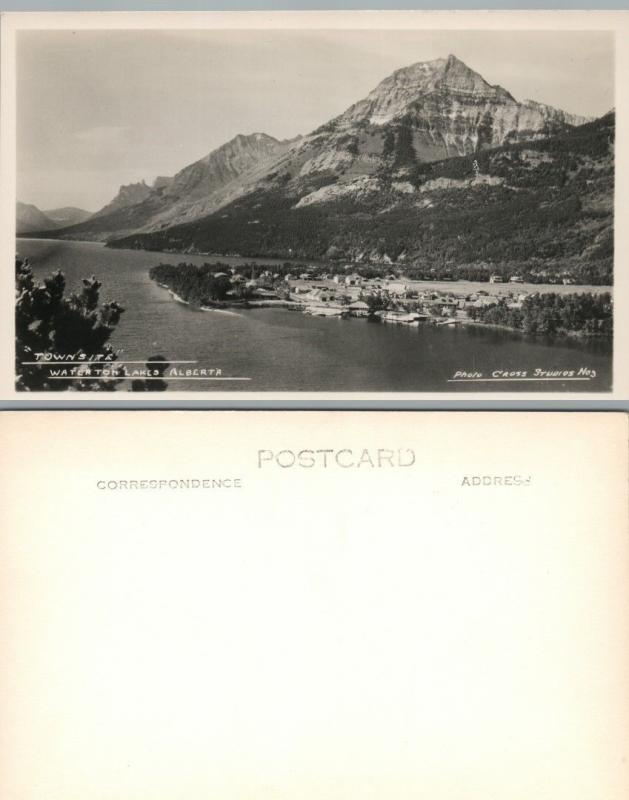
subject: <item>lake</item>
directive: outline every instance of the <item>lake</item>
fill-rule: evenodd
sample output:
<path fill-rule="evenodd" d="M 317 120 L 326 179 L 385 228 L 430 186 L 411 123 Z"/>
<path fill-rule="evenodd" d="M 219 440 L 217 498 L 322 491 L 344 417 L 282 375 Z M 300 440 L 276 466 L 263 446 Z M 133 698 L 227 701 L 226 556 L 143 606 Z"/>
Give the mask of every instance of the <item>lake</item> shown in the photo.
<path fill-rule="evenodd" d="M 502 330 L 459 325 L 438 327 L 423 325 L 418 328 L 372 323 L 364 319 L 318 318 L 283 309 L 199 311 L 174 300 L 168 292 L 148 279 L 148 268 L 159 263 L 205 263 L 216 258 L 130 250 L 109 249 L 98 243 L 18 239 L 18 254 L 28 257 L 38 279 L 59 268 L 64 272 L 69 290 L 78 290 L 82 278 L 94 275 L 102 282 L 101 301 L 117 300 L 126 310 L 110 341 L 124 361 L 142 361 L 159 353 L 170 361 L 196 361 L 198 367 L 221 370 L 223 378 L 246 378 L 250 380 L 171 379 L 170 390 L 185 391 L 464 392 L 475 391 L 607 391 L 611 388 L 612 350 L 611 341 L 558 338 L 547 340 Z M 482 374 L 483 380 L 497 371 L 508 373 L 526 371 L 530 377 L 537 368 L 546 372 L 590 370 L 596 376 L 588 380 L 450 382 L 457 371 Z M 221 257 L 220 261 L 236 265 L 252 259 Z M 280 263 L 269 259 L 254 259 L 261 264 Z M 118 388 L 129 389 L 128 381 Z"/>

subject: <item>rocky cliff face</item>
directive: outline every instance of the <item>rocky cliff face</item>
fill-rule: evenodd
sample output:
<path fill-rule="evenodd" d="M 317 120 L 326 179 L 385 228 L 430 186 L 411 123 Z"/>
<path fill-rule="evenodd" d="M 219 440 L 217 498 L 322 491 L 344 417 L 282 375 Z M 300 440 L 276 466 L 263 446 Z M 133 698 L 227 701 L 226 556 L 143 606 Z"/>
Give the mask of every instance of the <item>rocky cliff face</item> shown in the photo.
<path fill-rule="evenodd" d="M 293 142 L 279 140 L 260 132 L 249 135 L 238 135 L 203 158 L 184 168 L 171 179 L 160 179 L 162 185 L 153 184 L 163 200 L 163 208 L 146 223 L 146 230 L 160 229 L 166 225 L 193 219 L 211 212 L 240 193 L 243 188 L 242 177 L 259 171 L 289 150 Z"/>
<path fill-rule="evenodd" d="M 164 191 L 164 195 L 177 199 L 185 198 L 191 200 L 207 197 L 207 195 L 237 178 L 262 160 L 277 155 L 286 150 L 286 143 L 281 142 L 264 133 L 255 133 L 247 136 L 239 135 L 198 161 L 186 167 L 176 174 Z"/>
<path fill-rule="evenodd" d="M 100 210 L 94 214 L 94 217 L 101 217 L 111 213 L 137 204 L 145 200 L 151 196 L 152 190 L 144 181 L 121 186 L 116 197 Z"/>
<path fill-rule="evenodd" d="M 457 97 L 461 103 L 485 104 L 492 103 L 498 105 L 512 104 L 516 102 L 512 96 L 499 86 L 491 86 L 480 76 L 452 55 L 447 58 L 417 63 L 397 71 L 382 81 L 368 96 L 351 107 L 335 121 L 340 127 L 344 127 L 366 122 L 378 126 L 383 125 L 403 116 L 412 108 L 417 112 L 421 107 L 421 99 L 436 95 L 444 97 Z"/>
<path fill-rule="evenodd" d="M 403 161 L 429 162 L 472 153 L 481 149 L 550 135 L 584 123 L 588 120 L 530 100 L 519 102 L 504 88 L 492 85 L 454 56 L 445 58 L 420 63 L 398 70 L 384 80 L 367 96 L 305 140 L 302 148 L 323 149 L 336 153 L 335 159 L 312 158 L 305 171 L 309 173 L 334 164 L 345 169 L 356 162 L 364 168 L 371 162 L 396 157 L 396 141 L 402 139 Z"/>
<path fill-rule="evenodd" d="M 489 114 L 497 121 L 492 128 L 493 136 L 488 140 L 489 145 L 503 144 L 507 136 L 520 130 L 542 129 L 548 121 L 574 125 L 584 124 L 587 118 L 574 116 L 533 101 L 517 102 L 509 92 L 500 86 L 490 84 L 454 56 L 420 63 L 398 70 L 384 80 L 364 99 L 355 104 L 334 122 L 340 128 L 366 123 L 376 126 L 382 126 L 409 115 L 414 121 L 429 120 L 439 111 L 437 128 L 446 132 L 453 123 L 459 123 L 468 115 L 471 128 Z"/>

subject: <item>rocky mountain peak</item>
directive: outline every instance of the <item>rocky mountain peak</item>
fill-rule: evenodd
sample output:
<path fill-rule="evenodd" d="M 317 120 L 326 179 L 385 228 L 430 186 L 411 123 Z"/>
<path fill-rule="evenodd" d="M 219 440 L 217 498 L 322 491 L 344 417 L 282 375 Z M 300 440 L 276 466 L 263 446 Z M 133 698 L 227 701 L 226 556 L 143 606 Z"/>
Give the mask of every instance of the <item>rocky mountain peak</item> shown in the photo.
<path fill-rule="evenodd" d="M 513 97 L 501 87 L 491 85 L 479 74 L 454 55 L 450 53 L 447 57 L 424 62 L 418 62 L 395 72 L 378 85 L 372 95 L 385 94 L 396 89 L 402 89 L 409 94 L 407 98 L 411 102 L 423 95 L 438 91 L 447 91 L 484 97 L 494 97 L 515 102 Z"/>
<path fill-rule="evenodd" d="M 462 61 L 451 53 L 449 56 L 426 61 L 420 61 L 399 69 L 383 80 L 375 90 L 387 89 L 392 85 L 403 85 L 415 88 L 421 93 L 434 90 L 443 85 L 444 81 L 449 81 L 453 83 L 466 81 L 485 87 L 490 86 L 480 75 L 472 70 Z"/>
<path fill-rule="evenodd" d="M 418 62 L 397 70 L 387 77 L 364 99 L 353 106 L 338 119 L 341 125 L 353 124 L 361 119 L 373 125 L 382 126 L 403 115 L 429 98 L 438 95 L 463 99 L 483 100 L 499 104 L 516 104 L 515 100 L 503 87 L 491 85 L 479 74 L 454 55 L 451 54 L 444 58 Z"/>
<path fill-rule="evenodd" d="M 241 153 L 250 152 L 261 153 L 274 151 L 281 143 L 273 137 L 267 134 L 259 132 L 249 134 L 243 134 L 239 133 L 230 140 L 201 159 L 199 163 L 209 164 L 218 159 L 225 158 L 229 158 Z"/>
<path fill-rule="evenodd" d="M 480 74 L 474 71 L 454 55 L 449 55 L 446 61 L 442 79 L 440 83 L 439 88 L 483 98 L 493 98 L 499 101 L 516 103 L 515 99 L 505 90 L 499 86 L 489 84 Z"/>
<path fill-rule="evenodd" d="M 265 133 L 256 132 L 251 134 L 238 134 L 230 140 L 176 174 L 167 190 L 171 194 L 181 196 L 185 193 L 190 197 L 199 197 L 205 195 L 210 191 L 231 181 L 260 161 L 283 152 L 286 148 L 286 144 Z"/>
<path fill-rule="evenodd" d="M 159 190 L 164 188 L 170 185 L 173 179 L 172 177 L 168 176 L 157 176 L 154 180 L 152 186 L 153 190 Z"/>
<path fill-rule="evenodd" d="M 94 215 L 95 216 L 105 215 L 123 208 L 134 205 L 143 201 L 152 195 L 152 190 L 143 179 L 141 181 L 121 186 L 116 196 L 113 200 Z"/>

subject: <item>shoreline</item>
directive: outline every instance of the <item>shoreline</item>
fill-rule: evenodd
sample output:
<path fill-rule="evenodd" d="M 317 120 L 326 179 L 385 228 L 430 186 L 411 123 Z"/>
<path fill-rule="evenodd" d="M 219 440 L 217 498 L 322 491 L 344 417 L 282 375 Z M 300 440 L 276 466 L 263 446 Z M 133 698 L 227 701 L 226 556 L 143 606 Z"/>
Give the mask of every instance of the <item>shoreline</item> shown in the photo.
<path fill-rule="evenodd" d="M 491 294 L 501 295 L 506 288 L 516 291 L 521 288 L 544 293 L 585 293 L 598 294 L 608 292 L 614 294 L 614 284 L 591 284 L 531 283 L 523 284 L 506 282 L 494 284 L 488 281 L 476 281 L 464 279 L 450 280 L 431 279 L 426 280 L 418 279 L 407 279 L 409 283 L 416 283 L 428 289 L 433 283 L 443 290 L 470 287 L 479 290 L 485 289 Z M 312 259 L 301 257 L 246 256 L 234 254 L 225 254 L 205 252 L 190 252 L 170 250 L 155 250 L 129 247 L 125 248 L 109 247 L 107 242 L 103 240 L 48 238 L 36 236 L 21 235 L 16 236 L 16 240 L 65 242 L 79 244 L 83 243 L 103 246 L 111 250 L 125 250 L 130 252 L 153 253 L 174 256 L 215 259 L 235 259 L 245 263 L 258 262 L 261 267 L 267 264 L 281 265 L 285 262 L 322 266 L 337 266 L 338 262 L 328 260 Z M 363 267 L 371 269 L 396 269 L 395 264 L 389 265 L 374 263 L 361 264 L 347 261 L 354 270 Z M 396 266 L 403 272 L 405 264 Z"/>
<path fill-rule="evenodd" d="M 231 312 L 238 309 L 271 308 L 283 308 L 287 310 L 295 310 L 305 308 L 304 304 L 294 301 L 269 299 L 265 300 L 221 301 L 213 301 L 213 305 L 207 305 L 195 306 L 180 296 L 175 291 L 165 284 L 155 281 L 155 284 L 169 293 L 173 300 L 196 310 L 205 311 Z"/>
<path fill-rule="evenodd" d="M 547 337 L 561 340 L 567 338 L 581 340 L 588 340 L 613 341 L 613 336 L 605 334 L 589 333 L 559 329 L 552 334 L 528 333 L 521 329 L 506 325 L 461 318 L 436 318 L 424 319 L 419 326 L 428 325 L 435 327 L 455 327 L 459 325 L 484 329 L 493 329 L 518 334 L 522 336 L 541 337 Z M 276 308 L 292 311 L 305 310 L 306 305 L 297 301 L 269 300 L 250 300 L 239 302 L 228 302 L 220 303 L 216 300 L 216 305 L 210 306 L 193 306 L 164 284 L 156 283 L 159 287 L 165 289 L 175 301 L 187 306 L 195 308 L 201 311 L 215 311 L 229 313 L 236 309 Z"/>
<path fill-rule="evenodd" d="M 613 335 L 597 333 L 585 333 L 581 331 L 572 331 L 564 329 L 558 329 L 554 334 L 527 333 L 522 329 L 496 323 L 491 323 L 467 319 L 458 319 L 456 323 L 472 327 L 501 330 L 520 334 L 524 336 L 560 338 L 603 340 L 613 341 Z"/>

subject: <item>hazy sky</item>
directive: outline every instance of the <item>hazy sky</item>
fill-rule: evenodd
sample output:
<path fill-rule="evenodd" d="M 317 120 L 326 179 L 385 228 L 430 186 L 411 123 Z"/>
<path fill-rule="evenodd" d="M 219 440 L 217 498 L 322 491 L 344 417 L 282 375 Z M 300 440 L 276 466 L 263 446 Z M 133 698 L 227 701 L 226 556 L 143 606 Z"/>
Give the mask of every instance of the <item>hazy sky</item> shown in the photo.
<path fill-rule="evenodd" d="M 95 211 L 111 199 L 123 183 L 172 174 L 238 134 L 262 131 L 281 139 L 307 133 L 365 95 L 396 68 L 454 53 L 491 83 L 499 83 L 519 99 L 531 98 L 582 115 L 599 116 L 614 107 L 613 72 L 613 43 L 611 34 L 586 32 L 338 31 L 142 31 L 20 32 L 18 38 L 18 199 L 48 209 L 71 204 Z"/>

